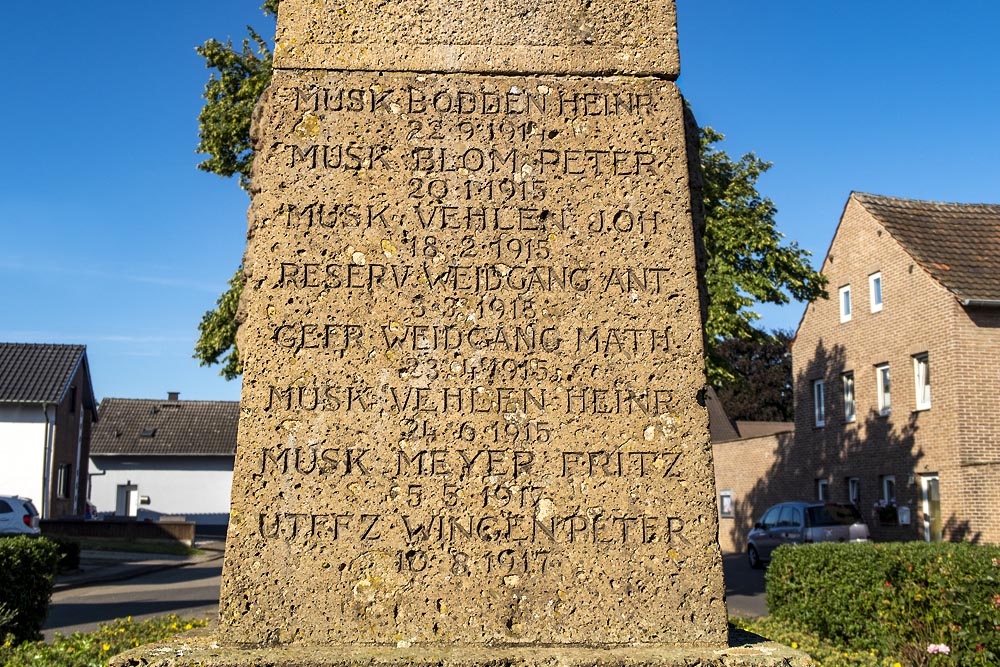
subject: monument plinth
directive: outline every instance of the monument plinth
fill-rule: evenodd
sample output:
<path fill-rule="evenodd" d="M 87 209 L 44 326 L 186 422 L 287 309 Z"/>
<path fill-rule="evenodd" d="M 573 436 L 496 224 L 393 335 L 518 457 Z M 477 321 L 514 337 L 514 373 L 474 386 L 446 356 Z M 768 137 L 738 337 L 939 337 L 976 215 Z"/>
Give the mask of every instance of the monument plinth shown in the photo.
<path fill-rule="evenodd" d="M 533 664 L 537 662 L 687 664 L 740 664 L 727 646 L 725 605 L 704 387 L 701 306 L 689 158 L 692 153 L 680 93 L 673 2 L 564 2 L 407 0 L 391 3 L 284 0 L 280 7 L 273 80 L 254 117 L 255 156 L 240 345 L 244 366 L 242 408 L 217 638 L 175 652 L 164 664 Z"/>

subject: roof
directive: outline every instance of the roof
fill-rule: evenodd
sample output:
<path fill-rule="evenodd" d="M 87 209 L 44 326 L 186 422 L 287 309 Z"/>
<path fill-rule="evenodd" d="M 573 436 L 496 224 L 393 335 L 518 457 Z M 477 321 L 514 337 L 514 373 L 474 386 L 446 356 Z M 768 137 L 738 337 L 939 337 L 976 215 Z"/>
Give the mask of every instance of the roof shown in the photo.
<path fill-rule="evenodd" d="M 760 437 L 790 432 L 794 431 L 794 422 L 786 421 L 750 421 L 736 420 L 736 427 L 739 433 L 739 438 L 744 439 Z"/>
<path fill-rule="evenodd" d="M 84 406 L 92 410 L 94 406 L 94 397 L 86 356 L 86 347 L 81 345 L 23 343 L 0 343 L 0 403 L 24 403 L 57 404 L 61 401 L 70 387 L 73 378 L 80 365 L 84 366 L 86 387 L 82 387 Z"/>
<path fill-rule="evenodd" d="M 91 456 L 108 455 L 184 455 L 191 456 L 234 455 L 236 446 L 239 403 L 235 401 L 198 401 L 106 398 L 101 402 L 98 412 L 100 419 L 93 432 L 90 450 Z"/>
<path fill-rule="evenodd" d="M 712 442 L 719 442 L 737 439 L 739 438 L 739 434 L 734 423 L 730 420 L 714 388 L 709 385 L 706 390 L 705 398 L 707 411 L 709 416 L 710 438 Z"/>
<path fill-rule="evenodd" d="M 1000 205 L 947 203 L 896 198 L 863 193 L 851 194 L 865 207 L 919 265 L 939 283 L 963 301 L 1000 302 Z"/>

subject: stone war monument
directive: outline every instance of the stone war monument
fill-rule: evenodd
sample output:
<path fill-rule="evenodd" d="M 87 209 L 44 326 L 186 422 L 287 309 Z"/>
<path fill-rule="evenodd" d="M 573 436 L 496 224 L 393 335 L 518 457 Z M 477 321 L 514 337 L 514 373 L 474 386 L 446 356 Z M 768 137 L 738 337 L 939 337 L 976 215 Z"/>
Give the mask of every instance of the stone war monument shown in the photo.
<path fill-rule="evenodd" d="M 271 665 L 798 664 L 798 654 L 767 644 L 729 647 L 707 412 L 700 397 L 705 385 L 698 242 L 691 168 L 698 155 L 676 83 L 679 67 L 675 6 L 666 0 L 396 0 L 285 0 L 280 4 L 273 79 L 255 113 L 253 182 L 240 335 L 245 380 L 218 625 L 210 637 L 185 638 L 117 657 L 116 665 Z"/>

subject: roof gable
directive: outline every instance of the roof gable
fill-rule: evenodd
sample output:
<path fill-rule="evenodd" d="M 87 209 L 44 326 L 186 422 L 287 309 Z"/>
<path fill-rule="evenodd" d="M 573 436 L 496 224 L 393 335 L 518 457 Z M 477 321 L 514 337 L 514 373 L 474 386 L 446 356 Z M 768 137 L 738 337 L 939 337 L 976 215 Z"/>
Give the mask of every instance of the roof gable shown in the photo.
<path fill-rule="evenodd" d="M 77 369 L 82 365 L 86 366 L 86 347 L 82 345 L 19 343 L 0 343 L 0 403 L 32 403 L 55 404 L 60 402 L 68 389 Z M 89 408 L 93 408 L 93 392 L 89 374 L 89 368 L 85 368 L 86 386 L 82 388 L 85 403 L 90 400 Z"/>
<path fill-rule="evenodd" d="M 239 405 L 237 401 L 195 401 L 105 398 L 99 408 L 99 420 L 93 431 L 90 452 L 92 456 L 107 455 L 184 455 L 197 456 L 234 454 L 236 445 Z"/>
<path fill-rule="evenodd" d="M 936 281 L 965 302 L 1000 302 L 1000 205 L 947 203 L 904 199 L 861 193 L 851 194 L 876 219 L 912 258 Z"/>

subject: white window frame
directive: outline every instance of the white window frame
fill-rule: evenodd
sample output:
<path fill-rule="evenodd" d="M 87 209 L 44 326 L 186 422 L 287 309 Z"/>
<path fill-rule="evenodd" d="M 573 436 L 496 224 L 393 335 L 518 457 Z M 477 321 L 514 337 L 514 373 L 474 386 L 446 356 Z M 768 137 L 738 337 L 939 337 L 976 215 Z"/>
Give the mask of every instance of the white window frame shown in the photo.
<path fill-rule="evenodd" d="M 845 422 L 850 423 L 856 421 L 857 417 L 856 410 L 855 387 L 854 375 L 853 371 L 848 371 L 841 374 L 844 417 Z"/>
<path fill-rule="evenodd" d="M 914 375 L 916 398 L 916 410 L 928 410 L 931 406 L 931 393 L 929 363 L 929 354 L 926 352 L 913 355 Z"/>
<path fill-rule="evenodd" d="M 861 495 L 861 480 L 857 477 L 850 477 L 848 480 L 848 501 L 858 507 L 860 507 Z"/>
<path fill-rule="evenodd" d="M 896 481 L 894 475 L 884 475 L 882 478 L 882 502 L 887 506 L 896 504 Z"/>
<path fill-rule="evenodd" d="M 825 395 L 824 380 L 813 380 L 814 421 L 816 427 L 821 427 L 825 426 Z"/>
<path fill-rule="evenodd" d="M 830 497 L 829 492 L 829 480 L 822 478 L 816 480 L 816 492 L 817 500 L 823 502 L 829 501 Z"/>
<path fill-rule="evenodd" d="M 875 272 L 869 276 L 870 309 L 872 313 L 880 312 L 883 308 L 883 301 L 882 278 L 880 272 Z"/>
<path fill-rule="evenodd" d="M 840 322 L 844 323 L 850 321 L 852 316 L 851 290 L 850 283 L 839 288 L 838 294 L 838 298 L 840 317 Z"/>
<path fill-rule="evenodd" d="M 64 463 L 58 465 L 57 469 L 56 490 L 56 497 L 59 499 L 69 499 L 72 492 L 72 483 L 71 476 L 72 464 Z"/>
<path fill-rule="evenodd" d="M 888 363 L 875 365 L 878 401 L 878 411 L 881 416 L 888 416 L 891 412 L 891 380 L 890 367 Z"/>

